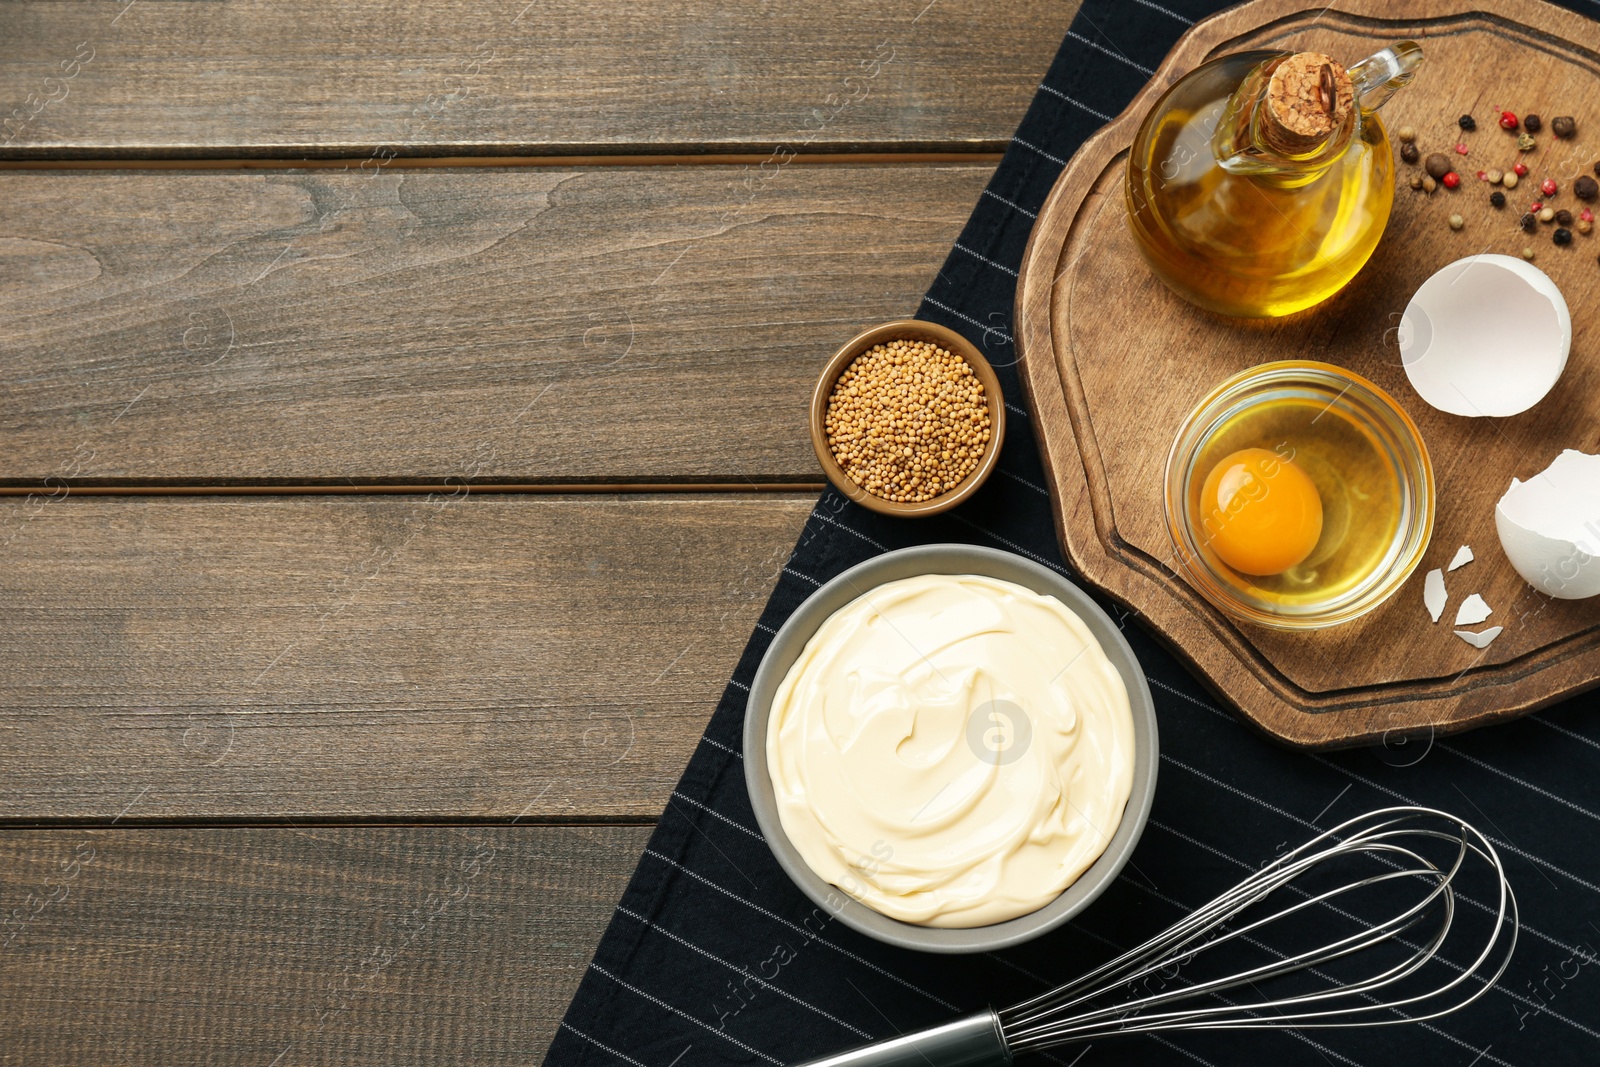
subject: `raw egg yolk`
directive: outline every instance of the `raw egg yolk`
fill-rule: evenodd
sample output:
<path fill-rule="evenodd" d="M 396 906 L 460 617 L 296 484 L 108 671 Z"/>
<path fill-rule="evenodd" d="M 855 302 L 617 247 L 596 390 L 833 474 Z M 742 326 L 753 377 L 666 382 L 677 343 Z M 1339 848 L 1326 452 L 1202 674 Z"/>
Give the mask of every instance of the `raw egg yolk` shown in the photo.
<path fill-rule="evenodd" d="M 1202 524 L 1207 542 L 1226 565 L 1244 574 L 1263 576 L 1280 574 L 1305 560 L 1315 548 L 1322 531 L 1323 507 L 1316 485 L 1297 464 L 1265 448 L 1247 448 L 1226 456 L 1207 474 L 1200 495 Z"/>

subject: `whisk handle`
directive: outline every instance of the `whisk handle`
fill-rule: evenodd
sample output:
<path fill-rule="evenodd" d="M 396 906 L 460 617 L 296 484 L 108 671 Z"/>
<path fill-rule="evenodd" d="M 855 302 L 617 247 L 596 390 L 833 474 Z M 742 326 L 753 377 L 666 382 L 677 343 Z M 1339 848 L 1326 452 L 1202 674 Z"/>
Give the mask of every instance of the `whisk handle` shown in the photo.
<path fill-rule="evenodd" d="M 993 1010 L 986 1010 L 957 1021 L 903 1035 L 809 1062 L 802 1067 L 1009 1067 L 1012 1058 L 1001 1031 L 999 1018 Z"/>

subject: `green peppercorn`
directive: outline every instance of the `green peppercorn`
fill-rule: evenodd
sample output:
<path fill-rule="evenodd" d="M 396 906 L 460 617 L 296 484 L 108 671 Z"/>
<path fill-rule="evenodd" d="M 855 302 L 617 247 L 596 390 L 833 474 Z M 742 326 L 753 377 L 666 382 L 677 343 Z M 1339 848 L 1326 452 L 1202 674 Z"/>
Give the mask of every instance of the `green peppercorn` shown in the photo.
<path fill-rule="evenodd" d="M 1520 151 L 1525 153 L 1534 150 L 1537 146 L 1537 142 L 1533 136 L 1525 132 L 1519 134 L 1517 141 L 1517 146 Z"/>

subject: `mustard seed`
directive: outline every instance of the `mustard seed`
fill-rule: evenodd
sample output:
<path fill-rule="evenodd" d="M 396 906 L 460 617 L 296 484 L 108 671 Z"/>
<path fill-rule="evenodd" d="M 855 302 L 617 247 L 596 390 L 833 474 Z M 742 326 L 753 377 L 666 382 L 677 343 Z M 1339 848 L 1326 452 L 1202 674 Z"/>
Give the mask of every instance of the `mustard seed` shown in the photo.
<path fill-rule="evenodd" d="M 839 377 L 830 395 L 824 425 L 829 449 L 849 479 L 871 494 L 897 503 L 922 503 L 952 490 L 977 468 L 992 433 L 984 386 L 965 360 L 932 343 L 912 340 L 896 340 L 875 346 L 855 359 Z"/>

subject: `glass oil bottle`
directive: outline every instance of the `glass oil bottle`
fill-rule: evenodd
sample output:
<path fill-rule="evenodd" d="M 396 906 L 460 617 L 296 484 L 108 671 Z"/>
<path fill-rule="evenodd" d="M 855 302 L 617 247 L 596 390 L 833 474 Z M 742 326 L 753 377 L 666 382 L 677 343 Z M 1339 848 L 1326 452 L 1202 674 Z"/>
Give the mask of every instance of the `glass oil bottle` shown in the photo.
<path fill-rule="evenodd" d="M 1377 108 L 1411 79 L 1422 58 L 1420 47 L 1409 40 L 1382 51 L 1347 70 L 1328 56 L 1307 52 L 1252 51 L 1221 57 L 1198 67 L 1163 95 L 1144 122 L 1130 150 L 1125 195 L 1131 232 L 1155 273 L 1177 293 L 1201 307 L 1229 316 L 1268 318 L 1288 315 L 1320 303 L 1343 288 L 1368 260 L 1384 231 L 1394 198 L 1394 154 Z"/>

